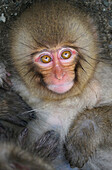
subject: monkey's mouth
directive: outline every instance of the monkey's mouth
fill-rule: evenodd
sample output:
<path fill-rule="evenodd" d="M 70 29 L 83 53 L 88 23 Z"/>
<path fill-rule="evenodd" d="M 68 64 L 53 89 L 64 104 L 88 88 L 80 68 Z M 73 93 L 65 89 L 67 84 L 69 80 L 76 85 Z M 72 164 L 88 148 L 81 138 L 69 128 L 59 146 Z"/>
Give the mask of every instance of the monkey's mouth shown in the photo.
<path fill-rule="evenodd" d="M 72 87 L 74 83 L 72 80 L 71 82 L 57 85 L 49 85 L 47 86 L 49 90 L 50 90 L 54 92 L 60 94 L 62 94 L 70 90 Z"/>

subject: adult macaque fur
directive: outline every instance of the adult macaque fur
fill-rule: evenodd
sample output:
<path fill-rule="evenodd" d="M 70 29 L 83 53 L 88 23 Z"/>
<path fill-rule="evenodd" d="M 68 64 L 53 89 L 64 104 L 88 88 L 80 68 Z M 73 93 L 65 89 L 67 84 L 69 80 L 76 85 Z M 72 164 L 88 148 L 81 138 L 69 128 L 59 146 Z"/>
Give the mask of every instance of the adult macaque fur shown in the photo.
<path fill-rule="evenodd" d="M 9 143 L 10 142 L 6 143 L 0 143 L 0 152 L 1 150 L 0 157 L 0 170 L 53 170 L 53 168 L 52 168 L 46 163 L 40 159 L 41 158 L 35 157 L 30 153 L 25 151 L 18 146 L 13 143 Z"/>
<path fill-rule="evenodd" d="M 49 156 L 50 159 L 54 159 L 56 156 L 56 152 L 59 152 L 58 151 L 59 139 L 58 141 L 59 136 L 53 131 L 46 132 L 38 141 L 28 148 L 26 147 L 26 143 L 28 134 L 28 130 L 27 125 L 32 120 L 36 119 L 36 116 L 33 110 L 22 100 L 20 96 L 19 96 L 13 91 L 11 89 L 9 90 L 4 89 L 2 85 L 2 88 L 0 88 L 0 152 L 0 170 L 41 170 L 39 169 L 45 170 L 49 170 L 54 169 L 46 163 L 43 159 L 44 157 L 44 159 Z M 43 146 L 45 142 L 46 149 L 46 153 L 44 150 L 44 156 L 43 153 L 43 149 L 42 144 Z M 50 143 L 52 139 L 52 145 L 50 144 L 49 146 L 49 141 Z M 38 153 L 34 153 L 35 148 Z M 49 151 L 50 149 L 50 153 L 49 155 Z M 41 157 L 42 159 L 38 158 Z"/>
<path fill-rule="evenodd" d="M 64 153 L 67 160 L 65 160 L 64 164 L 68 163 L 73 167 L 82 167 L 88 169 L 98 170 L 103 168 L 111 170 L 112 168 L 112 158 L 110 156 L 112 152 L 111 144 L 112 138 L 111 134 L 112 120 L 111 114 L 112 96 L 112 69 L 111 64 L 108 64 L 100 59 L 98 39 L 97 31 L 91 18 L 76 6 L 64 1 L 45 0 L 36 3 L 24 12 L 11 27 L 10 36 L 10 54 L 13 65 L 12 73 L 14 69 L 14 74 L 12 74 L 11 80 L 13 88 L 36 113 L 37 119 L 28 123 L 27 127 L 29 132 L 26 146 L 32 146 L 32 143 L 36 143 L 43 135 L 52 130 L 59 134 L 60 151 L 59 155 L 63 154 L 62 159 L 64 159 Z M 101 160 L 105 160 L 106 164 Z M 57 167 L 56 162 L 53 162 Z M 96 128 L 99 131 L 95 131 Z M 107 135 L 110 138 L 106 138 Z M 110 145 L 107 147 L 107 143 Z M 79 148 L 77 151 L 76 147 Z M 66 168 L 71 168 L 66 166 Z"/>

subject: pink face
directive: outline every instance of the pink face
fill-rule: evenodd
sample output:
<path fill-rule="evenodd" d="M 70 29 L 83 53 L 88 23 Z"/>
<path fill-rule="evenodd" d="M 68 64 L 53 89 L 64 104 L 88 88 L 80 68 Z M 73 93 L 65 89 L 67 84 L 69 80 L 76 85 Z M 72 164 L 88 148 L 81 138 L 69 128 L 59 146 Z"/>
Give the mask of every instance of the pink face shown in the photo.
<path fill-rule="evenodd" d="M 47 88 L 52 91 L 56 93 L 61 94 L 66 92 L 70 90 L 72 87 L 74 83 L 75 74 L 74 72 L 75 64 L 76 66 L 77 54 L 78 54 L 76 50 L 72 48 L 66 47 L 65 49 L 64 47 L 57 50 L 53 50 L 49 51 L 50 50 L 44 50 L 39 53 L 38 54 L 34 56 L 34 63 L 40 68 L 41 72 L 42 73 L 44 78 L 44 82 L 47 84 Z"/>

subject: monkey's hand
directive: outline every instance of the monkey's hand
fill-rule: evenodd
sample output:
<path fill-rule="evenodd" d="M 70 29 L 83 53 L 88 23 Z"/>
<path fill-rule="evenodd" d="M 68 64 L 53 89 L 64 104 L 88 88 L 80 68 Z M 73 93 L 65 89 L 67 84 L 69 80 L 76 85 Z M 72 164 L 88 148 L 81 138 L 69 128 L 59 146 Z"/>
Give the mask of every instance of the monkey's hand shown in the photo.
<path fill-rule="evenodd" d="M 0 87 L 4 88 L 5 89 L 9 89 L 10 85 L 11 87 L 11 82 L 9 78 L 10 77 L 10 73 L 7 72 L 4 64 L 2 63 L 0 63 Z"/>
<path fill-rule="evenodd" d="M 40 157 L 41 157 L 48 161 L 54 160 L 58 155 L 60 150 L 60 135 L 56 132 L 53 130 L 49 131 L 46 132 L 46 133 L 42 135 L 40 139 L 34 144 L 33 151 L 35 153 Z"/>
<path fill-rule="evenodd" d="M 66 158 L 69 162 L 71 167 L 73 168 L 75 167 L 82 168 L 84 164 L 88 161 L 89 157 L 92 155 L 95 150 L 97 146 L 97 139 L 100 137 L 97 137 L 97 128 L 94 122 L 94 121 L 87 119 L 86 120 L 80 121 L 79 122 L 76 126 L 71 128 L 66 138 L 64 147 L 65 151 L 65 156 Z"/>

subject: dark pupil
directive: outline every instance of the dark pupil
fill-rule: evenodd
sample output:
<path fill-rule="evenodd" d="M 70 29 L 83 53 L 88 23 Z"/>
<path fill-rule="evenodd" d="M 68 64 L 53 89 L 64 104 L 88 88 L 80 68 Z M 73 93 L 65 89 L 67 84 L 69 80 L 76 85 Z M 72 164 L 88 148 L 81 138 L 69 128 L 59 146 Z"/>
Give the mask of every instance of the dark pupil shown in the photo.
<path fill-rule="evenodd" d="M 48 58 L 47 56 L 46 59 Z"/>
<path fill-rule="evenodd" d="M 67 53 L 64 54 L 67 55 Z"/>

